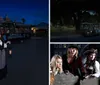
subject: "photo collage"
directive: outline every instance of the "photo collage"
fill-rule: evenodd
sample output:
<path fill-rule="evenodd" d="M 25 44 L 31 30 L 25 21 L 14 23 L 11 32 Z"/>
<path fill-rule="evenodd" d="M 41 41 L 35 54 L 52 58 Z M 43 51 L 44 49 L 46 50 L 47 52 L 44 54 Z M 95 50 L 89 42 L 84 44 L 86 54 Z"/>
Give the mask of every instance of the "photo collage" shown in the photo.
<path fill-rule="evenodd" d="M 100 5 L 99 1 L 95 0 L 1 0 L 0 3 L 0 85 L 100 85 Z"/>
<path fill-rule="evenodd" d="M 49 67 L 49 85 L 99 85 L 100 83 L 100 8 L 98 2 L 93 0 L 94 1 L 84 0 L 50 0 L 50 42 Z"/>

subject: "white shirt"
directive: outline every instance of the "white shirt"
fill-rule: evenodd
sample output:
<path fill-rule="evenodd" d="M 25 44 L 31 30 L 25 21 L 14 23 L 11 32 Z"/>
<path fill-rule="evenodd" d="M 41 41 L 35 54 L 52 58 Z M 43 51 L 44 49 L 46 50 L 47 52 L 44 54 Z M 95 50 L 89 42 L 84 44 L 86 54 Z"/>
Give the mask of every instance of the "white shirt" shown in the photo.
<path fill-rule="evenodd" d="M 98 61 L 95 61 L 95 72 L 97 72 L 93 74 L 93 76 L 98 77 L 100 77 L 100 65 Z"/>
<path fill-rule="evenodd" d="M 4 43 L 4 48 L 7 48 L 7 43 Z"/>
<path fill-rule="evenodd" d="M 9 41 L 6 42 L 8 43 L 4 43 L 4 48 L 7 48 L 7 44 L 11 44 L 11 42 Z M 0 44 L 2 47 L 3 43 L 0 39 Z"/>
<path fill-rule="evenodd" d="M 3 43 L 0 39 L 0 45 L 2 46 Z"/>

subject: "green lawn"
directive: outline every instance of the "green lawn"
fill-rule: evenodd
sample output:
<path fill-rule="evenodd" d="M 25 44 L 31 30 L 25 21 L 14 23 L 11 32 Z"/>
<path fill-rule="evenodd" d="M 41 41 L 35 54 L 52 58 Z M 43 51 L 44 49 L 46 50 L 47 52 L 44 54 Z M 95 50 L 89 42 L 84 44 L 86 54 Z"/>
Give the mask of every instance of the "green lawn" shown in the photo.
<path fill-rule="evenodd" d="M 76 32 L 76 28 L 72 26 L 62 26 L 54 27 L 56 26 L 51 26 L 50 31 L 51 32 L 51 36 L 54 35 L 62 35 L 63 34 L 64 35 L 74 33 Z"/>

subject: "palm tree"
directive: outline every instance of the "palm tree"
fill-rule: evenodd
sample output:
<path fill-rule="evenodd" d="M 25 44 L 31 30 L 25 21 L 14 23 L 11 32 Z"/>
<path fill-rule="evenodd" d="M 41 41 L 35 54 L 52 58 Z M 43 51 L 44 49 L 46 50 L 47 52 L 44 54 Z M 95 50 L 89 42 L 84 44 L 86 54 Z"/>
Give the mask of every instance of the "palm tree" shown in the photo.
<path fill-rule="evenodd" d="M 24 19 L 26 18 L 23 18 L 21 19 L 23 24 L 24 24 L 26 20 Z"/>

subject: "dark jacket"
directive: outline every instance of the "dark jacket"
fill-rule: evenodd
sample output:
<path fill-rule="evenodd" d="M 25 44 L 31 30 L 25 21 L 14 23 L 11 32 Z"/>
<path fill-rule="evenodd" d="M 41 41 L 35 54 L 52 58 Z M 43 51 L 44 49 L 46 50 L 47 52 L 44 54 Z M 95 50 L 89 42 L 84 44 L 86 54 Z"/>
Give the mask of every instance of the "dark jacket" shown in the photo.
<path fill-rule="evenodd" d="M 82 59 L 83 58 L 79 57 L 73 60 L 73 62 L 69 64 L 67 61 L 67 55 L 63 55 L 62 57 L 63 61 L 63 71 L 66 72 L 66 70 L 70 71 L 71 73 L 80 77 L 80 79 L 83 79 L 83 77 L 85 74 L 85 72 L 84 67 L 82 63 Z"/>

